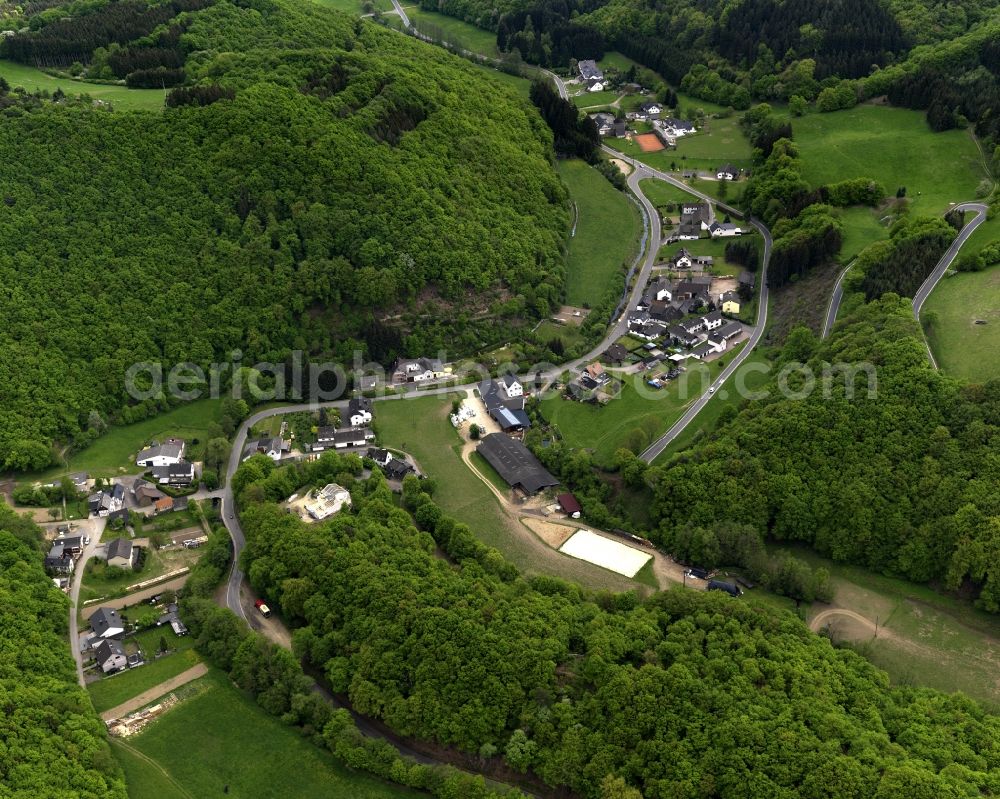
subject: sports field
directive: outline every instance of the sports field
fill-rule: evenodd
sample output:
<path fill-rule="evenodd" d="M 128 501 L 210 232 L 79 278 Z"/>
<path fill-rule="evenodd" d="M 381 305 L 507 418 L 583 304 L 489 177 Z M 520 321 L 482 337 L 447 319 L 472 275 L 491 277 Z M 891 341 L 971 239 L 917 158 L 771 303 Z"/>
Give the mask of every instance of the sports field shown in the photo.
<path fill-rule="evenodd" d="M 643 153 L 656 152 L 665 149 L 664 145 L 660 139 L 653 133 L 645 133 L 634 136 L 634 140 Z"/>
<path fill-rule="evenodd" d="M 652 559 L 652 555 L 588 531 L 581 529 L 571 536 L 560 548 L 561 552 L 629 577 L 634 577 L 646 563 Z"/>

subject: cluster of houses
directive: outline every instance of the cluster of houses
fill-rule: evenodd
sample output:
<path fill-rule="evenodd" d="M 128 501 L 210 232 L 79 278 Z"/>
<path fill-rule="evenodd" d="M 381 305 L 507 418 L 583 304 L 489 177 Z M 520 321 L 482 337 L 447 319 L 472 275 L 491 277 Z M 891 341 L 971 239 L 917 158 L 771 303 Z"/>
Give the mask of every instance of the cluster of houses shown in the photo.
<path fill-rule="evenodd" d="M 64 534 L 70 529 L 64 526 L 59 528 L 59 537 L 53 541 L 52 545 L 44 561 L 45 570 L 52 576 L 56 578 L 68 576 L 72 574 L 75 567 L 75 563 L 85 546 L 89 543 L 89 539 L 84 536 L 69 536 Z"/>
<path fill-rule="evenodd" d="M 360 397 L 351 399 L 343 418 L 343 427 L 322 426 L 317 430 L 316 441 L 303 447 L 309 452 L 319 453 L 329 450 L 354 449 L 366 446 L 375 439 L 375 434 L 370 425 L 373 418 L 373 403 L 371 399 Z"/>
<path fill-rule="evenodd" d="M 566 385 L 565 396 L 578 401 L 605 404 L 618 394 L 619 383 L 606 371 L 601 363 L 593 362 L 582 369 L 579 374 Z"/>
<path fill-rule="evenodd" d="M 511 373 L 500 378 L 484 380 L 479 387 L 480 396 L 487 414 L 493 419 L 505 434 L 518 436 L 532 425 L 525 409 L 525 394 L 523 384 Z"/>
<path fill-rule="evenodd" d="M 90 632 L 84 648 L 92 651 L 97 667 L 106 675 L 143 665 L 145 661 L 141 652 L 127 653 L 122 641 L 127 632 L 126 623 L 122 618 L 117 609 L 109 607 L 99 607 L 89 618 Z M 177 636 L 187 635 L 188 630 L 179 617 L 178 606 L 173 603 L 167 604 L 156 622 L 156 627 L 169 626 Z"/>
<path fill-rule="evenodd" d="M 578 61 L 577 67 L 581 82 L 588 92 L 597 92 L 602 91 L 608 86 L 603 72 L 598 66 L 595 60 L 588 59 Z"/>
<path fill-rule="evenodd" d="M 700 239 L 705 232 L 712 238 L 729 238 L 742 235 L 743 231 L 742 227 L 738 224 L 726 221 L 721 222 L 715 218 L 714 210 L 708 202 L 687 202 L 681 205 L 681 211 L 677 228 L 667 239 L 667 244 L 678 240 L 691 241 Z"/>
<path fill-rule="evenodd" d="M 713 277 L 694 275 L 684 279 L 673 281 L 662 276 L 653 279 L 629 317 L 629 335 L 647 342 L 683 348 L 689 350 L 671 359 L 678 362 L 688 357 L 701 358 L 724 351 L 744 332 L 741 323 L 725 318 L 737 315 L 740 310 L 740 296 L 732 291 L 716 294 L 712 292 Z M 752 274 L 744 272 L 739 279 L 752 281 Z M 681 250 L 680 257 L 691 259 L 685 250 Z"/>
<path fill-rule="evenodd" d="M 182 488 L 190 486 L 196 481 L 197 476 L 194 464 L 185 459 L 186 444 L 182 439 L 170 438 L 163 443 L 153 442 L 151 446 L 141 451 L 136 458 L 136 465 L 150 472 L 153 480 L 158 484 Z"/>
<path fill-rule="evenodd" d="M 440 359 L 422 357 L 413 359 L 400 358 L 394 363 L 391 373 L 391 382 L 395 385 L 433 381 L 447 376 L 446 368 Z"/>

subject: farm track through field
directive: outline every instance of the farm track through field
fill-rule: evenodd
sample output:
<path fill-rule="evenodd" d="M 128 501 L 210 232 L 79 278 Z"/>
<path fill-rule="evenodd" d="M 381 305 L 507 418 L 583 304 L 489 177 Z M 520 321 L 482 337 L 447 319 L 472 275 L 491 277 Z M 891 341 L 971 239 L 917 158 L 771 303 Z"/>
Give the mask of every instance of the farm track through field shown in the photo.
<path fill-rule="evenodd" d="M 187 799 L 195 799 L 195 797 L 173 778 L 171 774 L 156 761 L 134 747 L 126 743 L 120 738 L 115 740 L 115 745 L 119 746 L 149 765 L 157 771 L 175 788 Z"/>

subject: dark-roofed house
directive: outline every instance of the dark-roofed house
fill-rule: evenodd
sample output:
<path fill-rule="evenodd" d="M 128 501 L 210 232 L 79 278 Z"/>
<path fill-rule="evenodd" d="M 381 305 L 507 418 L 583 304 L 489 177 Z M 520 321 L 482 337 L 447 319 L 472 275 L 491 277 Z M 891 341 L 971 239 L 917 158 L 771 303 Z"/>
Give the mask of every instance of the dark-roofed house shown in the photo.
<path fill-rule="evenodd" d="M 347 415 L 347 420 L 351 426 L 360 426 L 365 425 L 371 422 L 373 417 L 373 404 L 371 399 L 361 397 L 359 398 L 353 398 L 349 401 Z"/>
<path fill-rule="evenodd" d="M 59 537 L 54 543 L 63 547 L 65 552 L 75 556 L 81 554 L 84 544 L 82 536 L 75 536 Z"/>
<path fill-rule="evenodd" d="M 755 274 L 746 270 L 740 272 L 738 279 L 738 283 L 742 286 L 746 286 L 753 288 L 755 284 Z"/>
<path fill-rule="evenodd" d="M 89 617 L 89 624 L 95 635 L 100 638 L 114 638 L 123 635 L 125 631 L 123 623 L 116 609 L 104 607 L 100 607 Z"/>
<path fill-rule="evenodd" d="M 385 449 L 373 448 L 369 448 L 366 453 L 367 457 L 373 460 L 378 466 L 383 467 L 387 465 L 393 458 L 392 453 Z"/>
<path fill-rule="evenodd" d="M 157 619 L 156 626 L 160 626 L 169 625 L 177 636 L 181 636 L 186 635 L 188 631 L 186 627 L 179 618 L 178 613 L 178 607 L 174 602 L 166 606 L 165 612 Z"/>
<path fill-rule="evenodd" d="M 710 331 L 717 329 L 723 325 L 723 320 L 721 311 L 716 310 L 704 315 L 702 318 L 703 325 L 705 330 Z"/>
<path fill-rule="evenodd" d="M 557 496 L 557 501 L 563 512 L 574 518 L 579 518 L 582 511 L 582 509 L 576 498 L 570 493 L 564 493 Z"/>
<path fill-rule="evenodd" d="M 398 359 L 392 369 L 392 381 L 396 384 L 410 382 L 423 382 L 443 377 L 445 373 L 443 363 L 440 359 L 422 358 L 412 359 Z"/>
<path fill-rule="evenodd" d="M 580 76 L 584 81 L 588 81 L 603 78 L 603 72 L 597 65 L 595 60 L 591 59 L 585 59 L 578 61 L 577 65 Z"/>
<path fill-rule="evenodd" d="M 392 480 L 401 481 L 409 474 L 415 471 L 407 461 L 395 458 L 392 458 L 383 469 L 386 478 Z"/>
<path fill-rule="evenodd" d="M 677 342 L 691 347 L 699 341 L 699 336 L 686 330 L 679 326 L 673 326 L 668 331 L 671 338 Z"/>
<path fill-rule="evenodd" d="M 364 446 L 370 441 L 374 439 L 374 434 L 369 428 L 363 427 L 346 427 L 338 430 L 334 435 L 334 439 L 333 443 L 335 448 L 339 449 Z"/>
<path fill-rule="evenodd" d="M 244 461 L 257 454 L 264 454 L 276 462 L 280 460 L 283 454 L 290 450 L 290 445 L 279 436 L 274 436 L 248 441 L 244 449 L 242 457 Z"/>
<path fill-rule="evenodd" d="M 89 479 L 89 475 L 84 472 L 79 472 L 68 475 L 68 477 L 78 491 L 84 491 L 87 487 Z"/>
<path fill-rule="evenodd" d="M 691 219 L 682 218 L 678 227 L 677 237 L 682 240 L 697 240 L 700 236 L 701 229 L 700 224 Z"/>
<path fill-rule="evenodd" d="M 142 478 L 136 478 L 132 485 L 130 490 L 134 497 L 137 505 L 141 507 L 146 507 L 154 504 L 165 496 L 155 485 Z"/>
<path fill-rule="evenodd" d="M 153 476 L 157 483 L 174 486 L 189 486 L 195 481 L 195 468 L 193 463 L 183 461 L 178 463 L 154 467 L 152 471 Z"/>
<path fill-rule="evenodd" d="M 609 346 L 603 353 L 603 357 L 611 363 L 620 364 L 624 362 L 628 356 L 628 352 L 623 345 L 616 343 Z"/>
<path fill-rule="evenodd" d="M 182 440 L 172 438 L 161 444 L 154 443 L 151 447 L 143 450 L 137 455 L 136 466 L 149 468 L 179 463 L 183 458 L 186 443 Z"/>
<path fill-rule="evenodd" d="M 109 566 L 114 566 L 123 569 L 130 569 L 133 567 L 134 555 L 134 548 L 130 540 L 122 538 L 117 538 L 108 543 L 107 548 L 107 562 Z"/>
<path fill-rule="evenodd" d="M 711 224 L 708 229 L 713 238 L 738 236 L 742 234 L 742 228 L 737 224 L 725 222 L 721 223 L 716 221 Z"/>
<path fill-rule="evenodd" d="M 120 643 L 116 640 L 104 640 L 95 648 L 95 659 L 97 664 L 105 674 L 113 673 L 128 667 L 128 660 L 124 649 Z"/>
<path fill-rule="evenodd" d="M 544 488 L 558 485 L 558 480 L 551 475 L 523 443 L 499 433 L 493 433 L 483 438 L 477 450 L 512 488 L 519 489 L 528 494 L 534 494 Z"/>
<path fill-rule="evenodd" d="M 739 174 L 739 169 L 731 164 L 727 164 L 718 168 L 717 171 L 716 176 L 718 180 L 726 180 L 730 181 L 738 179 Z"/>
<path fill-rule="evenodd" d="M 88 498 L 88 507 L 91 514 L 103 517 L 108 517 L 113 513 L 121 510 L 124 505 L 125 489 L 122 485 L 116 484 L 109 490 L 105 490 L 97 492 Z"/>
<path fill-rule="evenodd" d="M 57 542 L 51 548 L 44 561 L 44 566 L 47 572 L 51 574 L 62 575 L 67 575 L 72 573 L 74 566 L 74 560 L 72 556 L 64 547 L 61 543 Z"/>
<path fill-rule="evenodd" d="M 712 346 L 708 341 L 704 341 L 693 347 L 690 352 L 692 356 L 700 359 L 715 351 Z"/>

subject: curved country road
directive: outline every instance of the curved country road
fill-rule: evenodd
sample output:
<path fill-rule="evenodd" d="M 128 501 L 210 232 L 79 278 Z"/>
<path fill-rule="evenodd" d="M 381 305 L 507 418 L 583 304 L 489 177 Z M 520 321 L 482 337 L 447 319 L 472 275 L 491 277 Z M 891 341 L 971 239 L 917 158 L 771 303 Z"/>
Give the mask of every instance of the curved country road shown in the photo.
<path fill-rule="evenodd" d="M 767 321 L 769 292 L 767 272 L 773 241 L 769 229 L 758 220 L 748 216 L 748 222 L 761 233 L 765 243 L 761 273 L 761 287 L 759 296 L 757 318 L 750 336 L 742 350 L 723 370 L 714 382 L 713 386 L 722 385 L 742 364 L 750 355 L 763 336 Z M 729 213 L 743 216 L 742 212 L 697 190 L 668 174 L 644 165 L 628 156 L 605 145 L 602 150 L 635 165 L 635 170 L 629 178 L 629 185 L 651 211 L 651 215 L 657 219 L 657 229 L 659 225 L 658 214 L 638 188 L 638 181 L 645 178 L 653 178 L 665 181 L 705 201 L 712 203 Z M 673 440 L 682 433 L 713 397 L 713 392 L 706 391 L 689 406 L 681 417 L 665 434 L 651 444 L 639 457 L 649 464 L 665 450 Z M 620 323 L 627 323 L 627 311 Z M 650 260 L 650 268 L 655 258 L 654 253 Z"/>
<path fill-rule="evenodd" d="M 976 216 L 965 224 L 930 274 L 921 285 L 913 297 L 912 304 L 914 315 L 918 322 L 923 304 L 954 261 L 961 249 L 973 233 L 986 218 L 988 208 L 985 204 L 977 202 L 966 202 L 954 206 L 949 210 L 976 211 Z M 854 260 L 841 272 L 836 281 L 822 332 L 822 338 L 827 338 L 836 320 L 843 295 L 842 281 L 854 263 Z M 928 354 L 934 368 L 938 367 L 928 344 L 927 343 Z"/>

